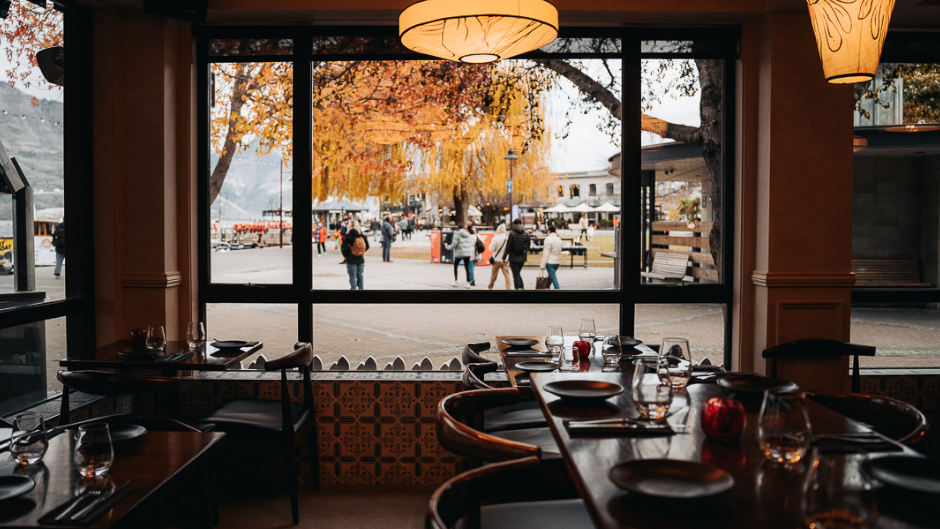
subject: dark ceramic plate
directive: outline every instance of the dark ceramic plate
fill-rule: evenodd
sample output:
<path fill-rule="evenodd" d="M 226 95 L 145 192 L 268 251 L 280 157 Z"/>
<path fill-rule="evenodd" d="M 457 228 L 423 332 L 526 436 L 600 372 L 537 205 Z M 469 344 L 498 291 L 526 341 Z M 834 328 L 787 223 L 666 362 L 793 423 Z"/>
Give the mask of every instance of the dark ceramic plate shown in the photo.
<path fill-rule="evenodd" d="M 128 348 L 130 349 L 125 349 L 118 352 L 118 355 L 124 357 L 152 357 L 161 354 L 161 351 L 155 349 L 145 348 Z"/>
<path fill-rule="evenodd" d="M 643 343 L 642 340 L 626 336 L 620 336 L 621 347 L 625 349 L 632 348 Z"/>
<path fill-rule="evenodd" d="M 28 492 L 34 488 L 35 482 L 27 476 L 15 475 L 0 476 L 0 501 L 2 501 L 18 497 Z"/>
<path fill-rule="evenodd" d="M 536 372 L 554 371 L 559 367 L 557 363 L 544 361 L 523 361 L 515 364 L 515 367 L 523 371 Z"/>
<path fill-rule="evenodd" d="M 561 380 L 545 384 L 544 389 L 564 399 L 589 402 L 592 401 L 602 401 L 623 392 L 623 387 L 618 384 L 608 382 L 592 380 Z"/>
<path fill-rule="evenodd" d="M 240 349 L 251 345 L 251 342 L 242 341 L 236 340 L 230 340 L 226 341 L 216 341 L 211 343 L 212 346 L 218 349 L 224 350 L 227 349 Z"/>
<path fill-rule="evenodd" d="M 608 473 L 609 479 L 618 486 L 634 493 L 661 498 L 676 499 L 692 499 L 714 496 L 730 490 L 734 485 L 734 478 L 725 471 L 710 465 L 691 461 L 660 459 L 646 459 L 621 463 L 613 467 Z"/>
<path fill-rule="evenodd" d="M 539 343 L 539 341 L 535 339 L 519 338 L 507 338 L 502 340 L 502 343 L 510 347 L 530 347 Z"/>
<path fill-rule="evenodd" d="M 940 495 L 940 460 L 933 460 L 920 457 L 904 456 L 888 456 L 865 461 L 864 468 L 872 477 L 888 486 L 936 495 Z"/>
<path fill-rule="evenodd" d="M 738 393 L 761 393 L 769 389 L 779 391 L 795 391 L 799 387 L 793 382 L 780 379 L 776 379 L 754 374 L 724 374 L 717 377 L 717 384 L 731 391 Z"/>
<path fill-rule="evenodd" d="M 147 434 L 148 430 L 144 426 L 133 424 L 109 424 L 109 432 L 112 444 L 118 446 L 132 443 L 138 440 Z"/>

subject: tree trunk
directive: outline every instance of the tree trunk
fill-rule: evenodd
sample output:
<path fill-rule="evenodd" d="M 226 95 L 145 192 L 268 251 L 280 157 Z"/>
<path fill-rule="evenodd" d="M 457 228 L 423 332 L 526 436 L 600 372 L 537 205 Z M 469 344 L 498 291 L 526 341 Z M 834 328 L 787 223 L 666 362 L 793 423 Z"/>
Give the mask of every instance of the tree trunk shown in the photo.
<path fill-rule="evenodd" d="M 237 149 L 237 143 L 236 136 L 241 136 L 237 131 L 237 123 L 249 89 L 249 83 L 244 66 L 239 66 L 233 86 L 230 101 L 228 126 L 222 152 L 217 163 L 210 176 L 209 183 L 209 200 L 210 206 L 218 196 Z"/>
<path fill-rule="evenodd" d="M 469 204 L 468 195 L 466 190 L 454 188 L 452 194 L 454 203 L 455 217 L 455 222 L 458 227 L 467 225 Z"/>

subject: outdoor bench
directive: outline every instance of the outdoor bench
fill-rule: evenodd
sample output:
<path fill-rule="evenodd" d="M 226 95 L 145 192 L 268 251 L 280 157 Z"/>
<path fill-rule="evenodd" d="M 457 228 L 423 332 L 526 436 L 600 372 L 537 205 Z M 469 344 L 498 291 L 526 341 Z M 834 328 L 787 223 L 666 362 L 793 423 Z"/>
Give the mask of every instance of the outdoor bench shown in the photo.
<path fill-rule="evenodd" d="M 913 259 L 851 259 L 852 269 L 856 276 L 855 287 L 911 287 L 915 288 L 930 287 L 930 283 L 920 281 L 920 273 L 917 260 Z"/>

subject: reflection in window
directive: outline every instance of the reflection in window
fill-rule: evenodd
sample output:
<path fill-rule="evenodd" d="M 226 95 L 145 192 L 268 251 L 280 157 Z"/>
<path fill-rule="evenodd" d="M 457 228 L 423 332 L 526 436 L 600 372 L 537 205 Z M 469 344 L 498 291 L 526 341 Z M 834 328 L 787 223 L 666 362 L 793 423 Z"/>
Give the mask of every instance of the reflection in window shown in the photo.
<path fill-rule="evenodd" d="M 559 198 L 563 198 L 565 196 L 564 193 L 564 187 L 561 185 L 560 184 L 557 188 L 557 195 Z"/>
<path fill-rule="evenodd" d="M 594 197 L 597 195 L 597 188 L 596 184 L 589 184 L 589 196 Z"/>
<path fill-rule="evenodd" d="M 606 193 L 609 197 L 610 196 L 614 195 L 614 184 L 612 183 L 607 183 L 606 186 Z"/>
<path fill-rule="evenodd" d="M 569 195 L 571 198 L 575 198 L 580 197 L 580 189 L 579 185 L 573 184 L 569 187 L 570 191 Z"/>

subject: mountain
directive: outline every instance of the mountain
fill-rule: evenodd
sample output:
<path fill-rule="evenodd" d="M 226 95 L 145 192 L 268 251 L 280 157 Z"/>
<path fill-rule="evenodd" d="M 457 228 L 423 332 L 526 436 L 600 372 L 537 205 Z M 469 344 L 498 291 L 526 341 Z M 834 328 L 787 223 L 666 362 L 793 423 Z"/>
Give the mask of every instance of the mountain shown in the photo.
<path fill-rule="evenodd" d="M 281 158 L 279 154 L 273 153 L 263 157 L 257 157 L 259 144 L 257 140 L 251 142 L 246 151 L 235 155 L 218 197 L 211 207 L 212 219 L 216 220 L 218 216 L 219 199 L 224 200 L 222 211 L 223 220 L 250 220 L 260 218 L 263 210 L 278 208 L 280 197 L 280 170 Z M 283 202 L 285 210 L 292 210 L 292 198 L 291 167 L 284 167 L 283 184 Z M 215 167 L 219 157 L 212 153 L 210 166 Z"/>

